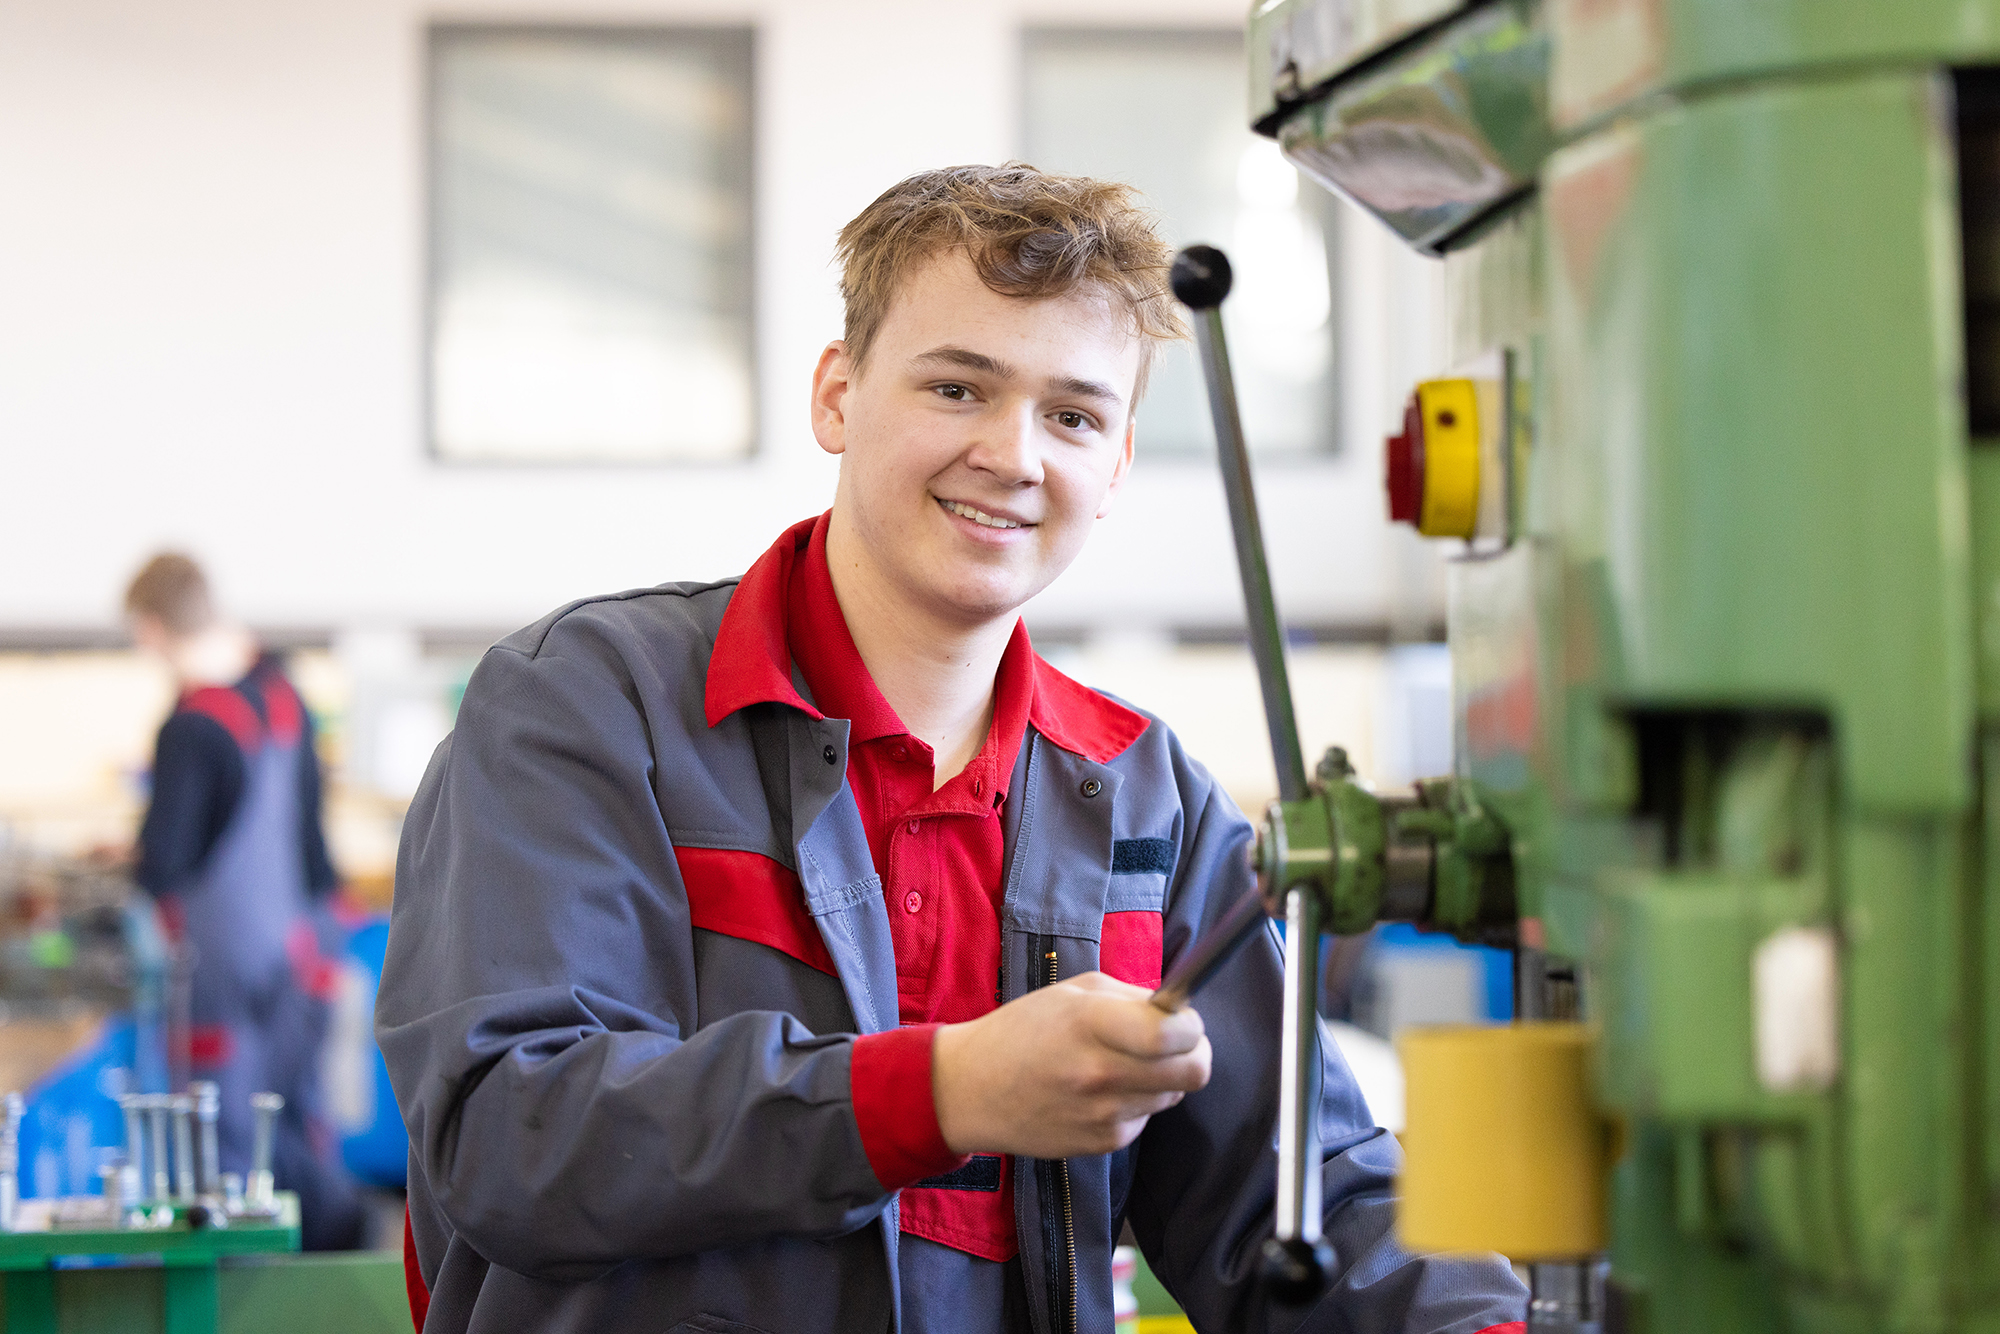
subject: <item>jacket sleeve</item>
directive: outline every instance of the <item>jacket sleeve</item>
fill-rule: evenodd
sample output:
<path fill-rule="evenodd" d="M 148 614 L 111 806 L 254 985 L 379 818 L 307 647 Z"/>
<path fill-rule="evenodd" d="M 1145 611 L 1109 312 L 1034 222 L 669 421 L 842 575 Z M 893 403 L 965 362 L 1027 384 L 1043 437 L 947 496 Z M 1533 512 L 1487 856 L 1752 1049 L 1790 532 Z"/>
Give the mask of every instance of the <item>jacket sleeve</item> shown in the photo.
<path fill-rule="evenodd" d="M 1526 1292 L 1499 1257 L 1433 1258 L 1411 1256 L 1392 1237 L 1393 1184 L 1401 1156 L 1393 1136 L 1377 1127 L 1336 1045 L 1322 1028 L 1320 1050 L 1323 1230 L 1334 1255 L 1335 1274 L 1320 1302 L 1307 1313 L 1260 1311 L 1257 1277 L 1260 1246 L 1272 1234 L 1276 1163 L 1274 1143 L 1283 983 L 1281 939 L 1275 923 L 1248 943 L 1194 998 L 1211 1041 L 1214 1068 L 1209 1086 L 1151 1121 L 1142 1136 L 1127 1217 L 1153 1269 L 1201 1329 L 1305 1329 L 1357 1334 L 1470 1334 L 1525 1317 Z M 1162 935 L 1168 964 L 1252 885 L 1246 852 L 1253 833 L 1247 821 L 1200 768 L 1178 756 L 1187 821 Z"/>
<path fill-rule="evenodd" d="M 150 781 L 150 801 L 137 839 L 139 855 L 133 878 L 155 896 L 178 891 L 197 872 L 220 837 L 241 798 L 247 771 L 241 750 L 221 723 L 198 712 L 178 711 L 164 723 L 158 735 Z"/>
<path fill-rule="evenodd" d="M 586 1279 L 630 1258 L 675 1256 L 777 1234 L 834 1235 L 864 1226 L 887 1204 L 857 1132 L 848 1084 L 852 1037 L 812 1033 L 787 1014 L 748 1010 L 698 1026 L 690 912 L 655 790 L 654 718 L 605 636 L 558 626 L 532 656 L 504 645 L 491 650 L 468 685 L 454 734 L 438 751 L 407 817 L 376 1027 L 419 1168 L 446 1222 L 485 1259 L 533 1278 Z"/>

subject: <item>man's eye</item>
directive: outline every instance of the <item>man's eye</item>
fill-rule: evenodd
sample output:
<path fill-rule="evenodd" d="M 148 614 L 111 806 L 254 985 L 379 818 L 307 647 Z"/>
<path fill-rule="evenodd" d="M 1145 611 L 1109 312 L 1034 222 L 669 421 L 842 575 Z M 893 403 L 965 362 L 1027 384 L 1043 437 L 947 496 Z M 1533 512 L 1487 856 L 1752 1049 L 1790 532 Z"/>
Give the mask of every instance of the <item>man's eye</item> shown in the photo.
<path fill-rule="evenodd" d="M 1056 413 L 1058 422 L 1066 429 L 1076 430 L 1085 428 L 1089 423 L 1089 419 L 1083 414 L 1071 411 Z"/>
<path fill-rule="evenodd" d="M 969 398 L 970 392 L 966 386 L 955 384 L 945 384 L 937 387 L 936 393 L 954 402 L 963 402 Z"/>

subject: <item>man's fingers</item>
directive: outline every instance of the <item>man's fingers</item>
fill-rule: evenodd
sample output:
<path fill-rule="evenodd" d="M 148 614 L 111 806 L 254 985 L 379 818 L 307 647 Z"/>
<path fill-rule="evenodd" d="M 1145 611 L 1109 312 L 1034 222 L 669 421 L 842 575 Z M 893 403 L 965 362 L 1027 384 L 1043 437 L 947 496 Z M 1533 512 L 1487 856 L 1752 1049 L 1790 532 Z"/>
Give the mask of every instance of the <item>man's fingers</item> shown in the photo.
<path fill-rule="evenodd" d="M 1113 1057 L 1109 1067 L 1101 1071 L 1094 1082 L 1098 1092 L 1118 1097 L 1133 1095 L 1144 1097 L 1194 1091 L 1206 1086 L 1211 1068 L 1211 1052 L 1204 1037 L 1191 1052 L 1155 1060 L 1144 1060 L 1122 1056 Z"/>
<path fill-rule="evenodd" d="M 1066 980 L 1064 985 L 1096 993 L 1144 999 L 1152 994 L 1149 990 L 1117 979 L 1101 972 L 1093 971 Z"/>
<path fill-rule="evenodd" d="M 1177 1056 L 1190 1052 L 1203 1040 L 1204 1028 L 1200 1014 L 1190 1007 L 1167 1015 L 1143 999 L 1104 997 L 1092 1007 L 1091 1020 L 1094 1034 L 1104 1045 L 1127 1055 L 1149 1059 Z"/>

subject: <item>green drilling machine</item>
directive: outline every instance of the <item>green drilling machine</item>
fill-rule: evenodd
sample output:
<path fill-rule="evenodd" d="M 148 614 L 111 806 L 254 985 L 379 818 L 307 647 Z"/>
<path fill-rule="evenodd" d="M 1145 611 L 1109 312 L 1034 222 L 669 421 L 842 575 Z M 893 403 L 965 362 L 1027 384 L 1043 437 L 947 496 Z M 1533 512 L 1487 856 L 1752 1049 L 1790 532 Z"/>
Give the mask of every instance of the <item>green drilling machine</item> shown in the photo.
<path fill-rule="evenodd" d="M 1700 1334 L 1869 1334 L 2000 1330 L 2000 0 L 1262 0 L 1247 24 L 1253 123 L 1301 169 L 1445 267 L 1451 350 L 1387 447 L 1389 513 L 1448 544 L 1456 772 L 1404 799 L 1373 798 L 1333 760 L 1269 812 L 1258 857 L 1273 910 L 1289 886 L 1316 889 L 1318 923 L 1346 931 L 1397 915 L 1517 947 L 1519 1024 L 1582 1033 L 1572 1092 L 1521 1064 L 1460 1065 L 1458 1096 L 1411 1060 L 1405 1239 L 1503 1249 L 1537 1272 L 1530 1328 Z M 1526 1179 L 1505 1169 L 1570 1120 L 1591 1125 L 1570 1165 Z"/>

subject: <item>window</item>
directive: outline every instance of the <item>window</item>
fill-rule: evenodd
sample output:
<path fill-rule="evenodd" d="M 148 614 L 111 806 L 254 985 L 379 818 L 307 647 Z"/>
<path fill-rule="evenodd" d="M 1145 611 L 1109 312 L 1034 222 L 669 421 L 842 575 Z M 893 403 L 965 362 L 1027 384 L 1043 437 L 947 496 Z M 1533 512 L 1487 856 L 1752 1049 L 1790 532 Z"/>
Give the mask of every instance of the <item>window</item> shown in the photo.
<path fill-rule="evenodd" d="M 1026 34 L 1024 159 L 1043 169 L 1120 180 L 1139 188 L 1161 216 L 1164 238 L 1175 248 L 1198 241 L 1220 245 L 1230 257 L 1236 281 L 1223 313 L 1248 441 L 1262 456 L 1329 452 L 1338 445 L 1334 384 L 1335 330 L 1331 285 L 1337 205 L 1330 195 L 1300 177 L 1273 143 L 1249 131 L 1240 34 L 1216 31 L 1042 29 Z M 1138 418 L 1141 452 L 1211 457 L 1215 447 L 1200 372 L 1190 344 L 1163 353 Z"/>
<path fill-rule="evenodd" d="M 431 31 L 428 430 L 433 454 L 449 462 L 656 463 L 740 459 L 753 448 L 755 424 L 751 326 L 751 35 L 741 28 L 572 28 L 439 26 Z"/>

